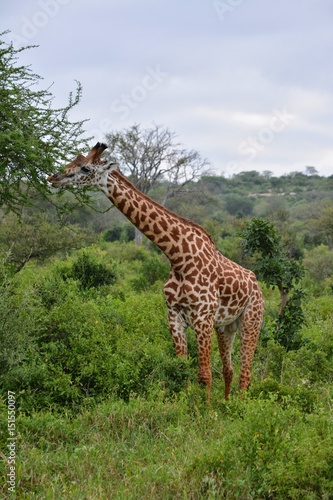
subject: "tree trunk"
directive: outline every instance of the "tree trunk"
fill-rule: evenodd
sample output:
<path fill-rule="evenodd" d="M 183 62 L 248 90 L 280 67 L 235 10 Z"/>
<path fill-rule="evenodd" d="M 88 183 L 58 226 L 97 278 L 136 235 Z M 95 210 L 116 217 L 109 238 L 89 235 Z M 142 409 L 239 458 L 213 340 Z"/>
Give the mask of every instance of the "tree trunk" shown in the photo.
<path fill-rule="evenodd" d="M 286 290 L 280 285 L 278 285 L 278 286 L 280 293 L 281 301 L 279 313 L 279 316 L 283 316 L 284 312 L 284 309 L 286 305 L 289 292 L 289 291 L 287 288 Z"/>
<path fill-rule="evenodd" d="M 138 246 L 142 246 L 143 240 L 143 235 L 136 227 L 135 230 L 135 245 Z"/>

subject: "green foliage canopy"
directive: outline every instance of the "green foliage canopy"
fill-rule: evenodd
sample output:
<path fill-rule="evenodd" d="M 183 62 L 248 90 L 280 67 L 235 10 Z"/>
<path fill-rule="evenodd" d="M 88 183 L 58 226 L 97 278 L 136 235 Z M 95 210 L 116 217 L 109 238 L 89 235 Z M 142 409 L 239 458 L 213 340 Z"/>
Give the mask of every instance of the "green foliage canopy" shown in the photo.
<path fill-rule="evenodd" d="M 18 63 L 18 55 L 23 51 L 34 47 L 30 45 L 16 50 L 12 44 L 8 45 L 1 38 L 6 32 L 0 34 L 0 176 L 1 180 L 0 191 L 0 206 L 4 206 L 9 210 L 19 212 L 22 206 L 32 204 L 32 199 L 36 190 L 44 196 L 49 196 L 51 191 L 45 178 L 71 157 L 76 155 L 86 142 L 80 138 L 83 131 L 83 121 L 70 122 L 69 113 L 80 101 L 82 89 L 78 81 L 75 93 L 70 93 L 68 104 L 61 108 L 52 108 L 53 96 L 49 89 L 43 90 L 38 85 L 42 78 L 33 72 L 29 66 L 23 66 Z"/>

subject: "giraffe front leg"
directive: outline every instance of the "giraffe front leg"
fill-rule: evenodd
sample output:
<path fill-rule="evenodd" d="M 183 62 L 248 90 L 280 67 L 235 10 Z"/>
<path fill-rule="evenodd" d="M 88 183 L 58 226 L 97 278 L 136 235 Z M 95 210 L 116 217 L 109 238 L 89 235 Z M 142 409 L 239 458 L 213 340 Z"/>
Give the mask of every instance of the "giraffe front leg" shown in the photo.
<path fill-rule="evenodd" d="M 173 310 L 174 309 L 169 309 L 168 320 L 170 331 L 172 335 L 175 349 L 177 356 L 187 356 L 187 343 L 186 330 L 186 326 L 178 312 Z"/>
<path fill-rule="evenodd" d="M 206 385 L 207 397 L 207 402 L 210 403 L 210 395 L 212 380 L 210 361 L 212 339 L 213 321 L 208 319 L 206 322 L 196 323 L 194 326 L 194 330 L 195 330 L 198 348 L 199 364 L 199 369 L 198 378 L 199 382 Z"/>

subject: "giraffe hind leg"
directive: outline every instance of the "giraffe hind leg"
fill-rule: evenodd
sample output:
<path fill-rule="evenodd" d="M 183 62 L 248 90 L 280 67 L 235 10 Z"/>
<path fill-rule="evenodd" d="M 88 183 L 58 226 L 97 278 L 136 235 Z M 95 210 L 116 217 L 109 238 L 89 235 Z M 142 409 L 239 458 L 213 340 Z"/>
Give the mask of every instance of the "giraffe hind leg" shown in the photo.
<path fill-rule="evenodd" d="M 247 389 L 249 385 L 251 377 L 251 366 L 258 340 L 261 328 L 263 312 L 262 307 L 252 307 L 250 303 L 243 315 L 240 331 L 241 349 L 241 366 L 239 386 L 241 390 Z"/>
<path fill-rule="evenodd" d="M 234 341 L 237 329 L 238 324 L 239 323 L 235 322 L 230 325 L 215 328 L 217 336 L 219 350 L 223 368 L 222 370 L 225 386 L 225 399 L 228 400 L 231 389 L 231 385 L 233 377 L 233 369 L 231 357 L 233 348 Z"/>

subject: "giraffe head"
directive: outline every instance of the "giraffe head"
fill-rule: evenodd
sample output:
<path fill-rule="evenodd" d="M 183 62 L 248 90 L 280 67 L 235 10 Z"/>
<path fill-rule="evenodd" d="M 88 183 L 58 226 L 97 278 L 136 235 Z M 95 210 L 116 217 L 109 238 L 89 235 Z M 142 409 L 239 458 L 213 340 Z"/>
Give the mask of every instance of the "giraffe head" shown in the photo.
<path fill-rule="evenodd" d="M 102 160 L 101 157 L 103 151 L 108 147 L 104 144 L 98 142 L 91 150 L 87 156 L 80 154 L 61 171 L 51 176 L 49 176 L 47 180 L 53 185 L 51 186 L 58 188 L 68 186 L 91 186 L 99 184 L 101 177 L 104 173 L 117 167 L 118 164 L 107 160 Z"/>

